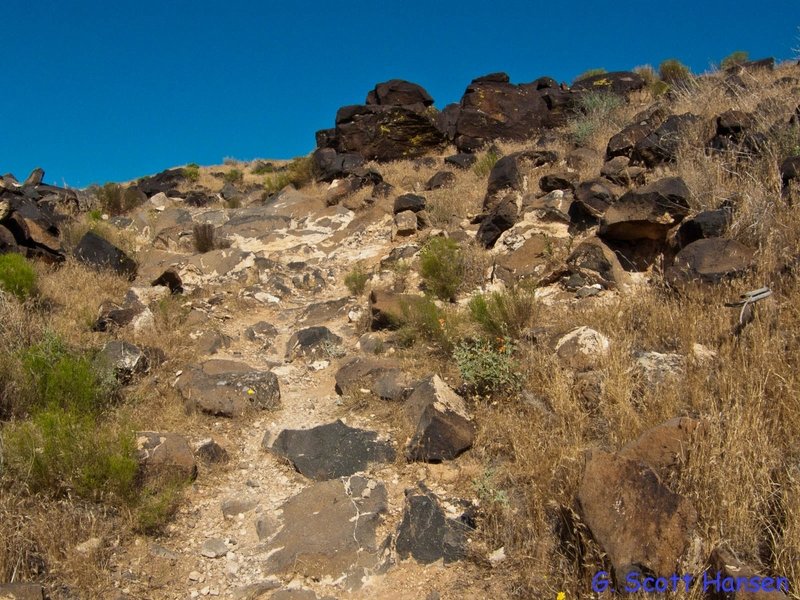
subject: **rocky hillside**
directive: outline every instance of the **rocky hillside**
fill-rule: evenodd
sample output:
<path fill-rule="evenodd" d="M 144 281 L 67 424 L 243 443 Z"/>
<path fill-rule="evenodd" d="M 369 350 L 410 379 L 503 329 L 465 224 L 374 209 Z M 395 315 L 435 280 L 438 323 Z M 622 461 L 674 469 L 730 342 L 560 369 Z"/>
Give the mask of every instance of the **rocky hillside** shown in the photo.
<path fill-rule="evenodd" d="M 770 577 L 779 589 L 758 597 L 799 598 L 800 574 L 800 281 L 800 66 L 765 60 L 702 76 L 662 80 L 649 70 L 593 74 L 569 86 L 545 77 L 519 85 L 500 72 L 472 80 L 460 102 L 438 111 L 424 88 L 399 79 L 375 85 L 363 105 L 341 107 L 309 158 L 176 167 L 132 182 L 74 191 L 44 184 L 39 169 L 22 183 L 6 174 L 0 185 L 0 597 L 19 598 L 454 598 L 598 598 L 649 578 L 691 575 L 693 583 L 673 583 L 675 598 L 756 598 L 702 586 L 702 577 Z"/>

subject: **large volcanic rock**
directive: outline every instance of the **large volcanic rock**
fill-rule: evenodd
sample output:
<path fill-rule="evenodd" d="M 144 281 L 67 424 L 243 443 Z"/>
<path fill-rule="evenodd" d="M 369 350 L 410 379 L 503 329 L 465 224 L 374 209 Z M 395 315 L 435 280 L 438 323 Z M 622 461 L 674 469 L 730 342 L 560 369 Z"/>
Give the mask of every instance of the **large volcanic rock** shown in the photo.
<path fill-rule="evenodd" d="M 131 280 L 136 277 L 137 269 L 137 264 L 120 249 L 92 231 L 88 231 L 81 239 L 75 249 L 74 254 L 78 261 L 88 266 L 98 269 L 108 269 Z"/>
<path fill-rule="evenodd" d="M 645 81 L 642 76 L 635 72 L 621 71 L 598 74 L 583 78 L 573 84 L 572 89 L 573 92 L 608 92 L 623 96 L 635 91 L 642 90 L 645 86 Z"/>
<path fill-rule="evenodd" d="M 301 473 L 309 478 L 321 481 L 350 475 L 366 469 L 369 463 L 393 461 L 395 454 L 393 446 L 388 442 L 377 440 L 377 432 L 348 427 L 340 419 L 330 424 L 322 425 L 306 430 L 282 430 L 271 447 L 272 452 L 290 462 Z"/>
<path fill-rule="evenodd" d="M 687 548 L 690 535 L 697 521 L 697 514 L 691 503 L 685 498 L 671 491 L 663 485 L 654 471 L 640 462 L 602 451 L 596 450 L 589 453 L 577 497 L 580 515 L 606 554 L 613 567 L 616 581 L 624 581 L 628 572 L 645 570 L 660 576 L 668 576 L 675 572 L 679 560 Z"/>
<path fill-rule="evenodd" d="M 442 127 L 454 142 L 460 151 L 473 152 L 494 139 L 525 140 L 541 129 L 556 126 L 563 123 L 572 101 L 571 93 L 560 88 L 553 80 L 543 78 L 532 83 L 515 85 L 510 82 L 506 73 L 497 73 L 474 79 L 467 88 L 459 105 L 449 105 L 443 112 L 444 117 Z"/>
<path fill-rule="evenodd" d="M 667 272 L 667 277 L 670 282 L 677 283 L 696 281 L 704 283 L 718 283 L 724 280 L 743 275 L 753 264 L 754 251 L 735 240 L 730 240 L 719 238 L 711 238 L 694 241 L 681 250 L 675 257 L 673 265 Z"/>
<path fill-rule="evenodd" d="M 605 239 L 628 241 L 646 239 L 664 241 L 670 228 L 677 224 L 688 214 L 689 208 L 689 189 L 680 177 L 669 177 L 640 188 L 627 192 L 605 211 L 599 234 Z"/>
<path fill-rule="evenodd" d="M 389 81 L 377 84 L 373 90 L 367 95 L 366 102 L 367 105 L 381 105 L 406 106 L 420 104 L 426 107 L 433 105 L 434 100 L 421 85 L 398 79 L 394 79 Z"/>

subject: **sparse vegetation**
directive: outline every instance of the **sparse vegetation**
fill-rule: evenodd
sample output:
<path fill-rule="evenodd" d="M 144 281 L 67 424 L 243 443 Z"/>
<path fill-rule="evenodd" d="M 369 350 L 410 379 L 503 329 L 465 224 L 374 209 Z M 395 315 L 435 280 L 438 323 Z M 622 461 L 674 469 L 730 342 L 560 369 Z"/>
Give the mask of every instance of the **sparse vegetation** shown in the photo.
<path fill-rule="evenodd" d="M 593 137 L 607 125 L 613 112 L 620 108 L 623 104 L 622 100 L 618 95 L 604 91 L 589 91 L 581 94 L 577 99 L 576 114 L 569 122 L 569 132 L 574 142 L 580 146 L 589 145 Z"/>
<path fill-rule="evenodd" d="M 594 68 L 583 72 L 574 78 L 573 84 L 582 80 L 599 75 L 602 75 L 608 72 L 605 68 Z"/>
<path fill-rule="evenodd" d="M 473 171 L 477 176 L 482 178 L 488 175 L 500 157 L 496 150 L 490 148 L 477 160 L 473 166 Z"/>
<path fill-rule="evenodd" d="M 37 276 L 35 271 L 26 258 L 16 253 L 0 254 L 0 289 L 15 296 L 20 300 L 24 300 L 35 295 L 37 288 Z"/>
<path fill-rule="evenodd" d="M 313 160 L 310 156 L 293 159 L 284 170 L 279 171 L 266 178 L 264 186 L 266 194 L 272 194 L 291 184 L 298 189 L 312 182 L 314 178 L 313 167 Z"/>
<path fill-rule="evenodd" d="M 134 187 L 126 187 L 113 183 L 107 183 L 101 187 L 93 187 L 94 193 L 102 210 L 109 215 L 114 216 L 122 214 L 131 210 L 141 205 L 146 199 L 142 193 Z"/>
<path fill-rule="evenodd" d="M 183 176 L 188 180 L 192 182 L 198 181 L 200 176 L 200 168 L 198 164 L 194 163 L 190 163 L 182 169 Z"/>
<path fill-rule="evenodd" d="M 510 337 L 516 340 L 531 325 L 535 315 L 535 302 L 533 293 L 519 286 L 515 286 L 505 291 L 488 294 L 477 294 L 470 301 L 468 306 L 472 318 L 486 334 L 497 337 Z"/>
<path fill-rule="evenodd" d="M 224 174 L 224 181 L 231 183 L 241 183 L 244 178 L 244 174 L 241 170 L 237 168 L 233 168 Z"/>
<path fill-rule="evenodd" d="M 432 237 L 425 245 L 420 252 L 420 273 L 424 280 L 428 290 L 439 299 L 453 301 L 464 277 L 464 261 L 459 244 L 452 239 L 441 237 Z"/>
<path fill-rule="evenodd" d="M 676 59 L 666 59 L 659 66 L 659 74 L 661 79 L 666 83 L 672 85 L 679 84 L 688 81 L 691 77 L 691 73 L 688 67 Z"/>
<path fill-rule="evenodd" d="M 200 253 L 205 253 L 215 249 L 216 248 L 215 231 L 213 224 L 207 223 L 198 223 L 193 225 L 193 243 L 196 251 Z"/>
<path fill-rule="evenodd" d="M 503 392 L 507 399 L 513 396 L 521 387 L 521 376 L 518 364 L 514 358 L 515 343 L 508 337 L 498 337 L 493 340 L 481 337 L 477 339 L 465 339 L 458 343 L 453 353 L 453 357 L 465 383 L 475 394 L 491 394 Z"/>
<path fill-rule="evenodd" d="M 747 51 L 737 50 L 728 55 L 721 60 L 720 68 L 724 70 L 739 65 L 748 61 L 749 59 L 749 54 Z"/>
<path fill-rule="evenodd" d="M 344 283 L 352 295 L 356 296 L 360 296 L 364 291 L 366 284 L 370 277 L 369 272 L 365 271 L 361 265 L 356 265 L 345 277 Z"/>

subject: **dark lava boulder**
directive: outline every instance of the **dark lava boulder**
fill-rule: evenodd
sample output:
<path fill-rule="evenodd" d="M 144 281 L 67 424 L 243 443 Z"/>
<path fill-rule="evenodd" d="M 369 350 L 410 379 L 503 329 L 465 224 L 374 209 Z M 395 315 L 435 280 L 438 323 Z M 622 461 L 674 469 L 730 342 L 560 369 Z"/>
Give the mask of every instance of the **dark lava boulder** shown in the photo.
<path fill-rule="evenodd" d="M 682 222 L 677 234 L 677 240 L 681 248 L 684 247 L 697 240 L 718 237 L 722 237 L 731 223 L 733 214 L 732 209 L 727 207 L 714 210 L 702 211 L 693 217 Z"/>
<path fill-rule="evenodd" d="M 519 211 L 514 194 L 508 194 L 499 201 L 481 221 L 479 228 L 476 234 L 476 240 L 486 248 L 492 248 L 504 231 L 514 226 L 518 219 L 519 215 Z"/>
<path fill-rule="evenodd" d="M 336 119 L 336 150 L 341 153 L 356 153 L 369 160 L 386 161 L 416 157 L 444 147 L 446 139 L 436 126 L 435 114 L 417 108 L 402 106 L 365 105 L 343 107 L 338 111 Z"/>
<path fill-rule="evenodd" d="M 290 462 L 302 474 L 314 480 L 322 481 L 347 476 L 366 469 L 369 463 L 379 462 L 383 463 L 393 461 L 396 454 L 391 443 L 378 440 L 377 432 L 348 427 L 340 419 L 332 423 L 323 425 L 306 430 L 282 430 L 271 447 L 272 452 Z"/>
<path fill-rule="evenodd" d="M 645 86 L 645 81 L 643 77 L 637 73 L 625 71 L 618 71 L 599 74 L 583 78 L 575 82 L 570 89 L 574 92 L 609 92 L 623 96 L 635 91 L 642 90 Z"/>
<path fill-rule="evenodd" d="M 394 79 L 389 81 L 377 84 L 373 90 L 368 93 L 366 100 L 366 105 L 383 105 L 404 106 L 420 104 L 426 107 L 433 105 L 434 100 L 421 85 L 398 79 Z"/>
<path fill-rule="evenodd" d="M 125 276 L 132 281 L 135 277 L 137 272 L 137 264 L 120 249 L 92 231 L 88 231 L 80 240 L 74 251 L 74 255 L 78 261 L 88 266 L 98 269 L 109 269 L 120 275 Z"/>
<path fill-rule="evenodd" d="M 677 224 L 688 214 L 689 208 L 689 189 L 680 177 L 668 177 L 626 193 L 605 211 L 599 233 L 602 238 L 614 240 L 632 240 L 647 239 L 664 241 L 670 228 Z"/>
<path fill-rule="evenodd" d="M 314 163 L 316 175 L 319 181 L 330 182 L 336 179 L 342 178 L 352 174 L 363 165 L 364 159 L 360 154 L 354 153 L 338 153 L 334 148 L 324 148 L 320 147 L 312 155 L 312 159 Z"/>
<path fill-rule="evenodd" d="M 707 129 L 709 124 L 704 118 L 690 113 L 680 115 L 673 115 L 667 118 L 664 123 L 647 136 L 637 142 L 633 150 L 631 158 L 634 163 L 643 164 L 650 169 L 658 165 L 675 161 L 679 150 L 682 143 L 689 141 L 690 136 L 695 133 L 703 140 L 708 139 L 710 133 Z"/>

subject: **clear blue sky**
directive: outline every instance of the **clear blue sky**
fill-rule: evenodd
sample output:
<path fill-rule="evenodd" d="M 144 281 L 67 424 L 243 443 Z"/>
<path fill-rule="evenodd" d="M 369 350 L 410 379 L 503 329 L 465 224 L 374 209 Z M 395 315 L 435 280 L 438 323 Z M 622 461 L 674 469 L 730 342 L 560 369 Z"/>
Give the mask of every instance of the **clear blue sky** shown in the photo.
<path fill-rule="evenodd" d="M 570 2 L 436 0 L 303 2 L 113 1 L 4 1 L 2 7 L 3 23 L 0 98 L 0 173 L 12 172 L 21 178 L 36 165 L 45 168 L 47 182 L 77 186 L 129 179 L 188 162 L 217 165 L 224 158 L 286 158 L 311 152 L 316 129 L 331 127 L 339 105 L 362 103 L 374 83 L 397 77 L 421 83 L 441 107 L 459 99 L 470 79 L 494 71 L 507 71 L 516 83 L 547 75 L 566 81 L 592 67 L 620 70 L 675 57 L 700 73 L 734 50 L 748 50 L 751 57 L 791 58 L 798 44 L 799 0 L 763 0 L 759 2 L 700 0 L 667 2 L 574 0 Z"/>

